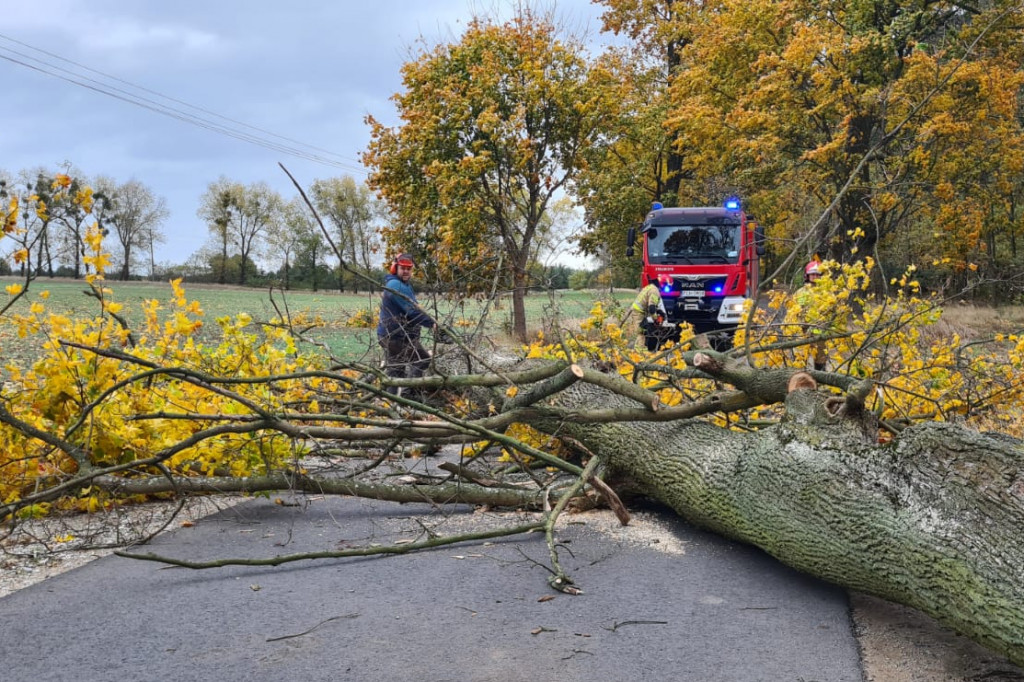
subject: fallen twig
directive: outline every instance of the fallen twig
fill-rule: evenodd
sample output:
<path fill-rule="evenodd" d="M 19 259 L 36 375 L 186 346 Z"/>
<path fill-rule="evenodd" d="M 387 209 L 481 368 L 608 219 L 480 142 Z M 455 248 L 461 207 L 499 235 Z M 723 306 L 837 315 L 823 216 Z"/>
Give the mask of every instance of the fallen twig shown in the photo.
<path fill-rule="evenodd" d="M 350 619 L 359 617 L 359 613 L 353 613 L 342 616 L 336 616 L 323 620 L 304 632 L 265 639 L 266 642 L 274 642 L 304 636 L 312 632 L 324 624 L 333 621 L 344 618 Z"/>
<path fill-rule="evenodd" d="M 668 625 L 667 621 L 630 620 L 629 620 L 628 621 L 616 622 L 610 627 L 604 627 L 603 629 L 614 632 L 621 627 L 629 625 Z"/>

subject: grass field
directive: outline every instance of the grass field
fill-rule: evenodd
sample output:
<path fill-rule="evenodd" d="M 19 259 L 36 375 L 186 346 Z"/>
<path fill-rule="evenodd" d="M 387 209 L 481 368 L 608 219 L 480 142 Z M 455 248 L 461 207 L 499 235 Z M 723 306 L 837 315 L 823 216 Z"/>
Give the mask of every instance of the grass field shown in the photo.
<path fill-rule="evenodd" d="M 377 353 L 374 328 L 354 326 L 350 320 L 361 313 L 365 319 L 375 317 L 379 303 L 379 293 L 364 292 L 359 294 L 324 291 L 270 292 L 265 289 L 185 283 L 185 292 L 189 301 L 196 300 L 204 312 L 204 341 L 217 337 L 216 319 L 245 312 L 257 321 L 267 321 L 281 316 L 278 311 L 320 317 L 325 325 L 312 335 L 328 347 L 337 359 L 353 360 Z M 1002 333 L 1013 333 L 1024 329 L 1024 308 L 1019 306 L 996 309 L 953 304 L 946 307 L 942 320 L 927 336 L 948 336 L 955 333 L 967 341 Z M 444 323 L 458 331 L 469 332 L 486 313 L 484 332 L 499 344 L 509 343 L 511 304 L 506 298 L 498 308 L 474 299 L 459 300 L 420 294 L 420 302 Z M 612 300 L 607 291 L 560 291 L 552 294 L 534 293 L 526 298 L 528 327 L 531 333 L 557 325 L 561 329 L 577 329 L 598 299 L 607 303 Z M 82 293 L 88 286 L 82 281 L 43 278 L 33 282 L 28 293 L 6 315 L 26 314 L 33 302 L 43 302 L 48 311 L 76 317 L 92 317 L 98 313 L 98 301 Z M 125 305 L 122 313 L 133 326 L 139 326 L 143 301 L 157 298 L 167 310 L 171 308 L 172 290 L 168 283 L 134 282 L 107 282 L 115 300 Z M 38 356 L 41 337 L 18 338 L 11 328 L 0 325 L 0 356 L 4 361 L 29 359 Z M 620 290 L 614 294 L 614 304 L 621 313 L 636 295 L 633 290 Z M 0 278 L 0 288 L 21 281 L 16 278 Z M 39 295 L 45 291 L 49 294 L 44 302 Z"/>
<path fill-rule="evenodd" d="M 379 293 L 340 293 L 336 291 L 273 292 L 273 297 L 268 290 L 216 285 L 190 285 L 186 282 L 183 287 L 189 301 L 196 300 L 204 313 L 204 329 L 201 336 L 212 340 L 218 330 L 215 319 L 244 312 L 261 322 L 278 318 L 285 310 L 293 317 L 300 313 L 321 318 L 325 326 L 315 332 L 316 339 L 328 346 L 335 357 L 353 360 L 376 352 L 375 328 L 352 326 L 351 319 L 359 314 L 376 316 L 379 300 Z M 474 299 L 456 300 L 421 294 L 420 303 L 444 323 L 458 331 L 471 331 L 486 313 L 484 331 L 500 343 L 507 343 L 512 304 L 506 300 L 498 309 Z M 531 332 L 550 327 L 557 317 L 559 328 L 576 328 L 585 319 L 596 300 L 609 300 L 608 292 L 561 291 L 553 294 L 535 293 L 527 297 L 528 326 Z M 88 287 L 84 281 L 39 278 L 32 283 L 28 294 L 16 303 L 7 316 L 27 313 L 34 302 L 43 302 L 47 311 L 76 317 L 92 317 L 99 312 L 98 302 L 84 293 Z M 155 298 L 167 309 L 172 307 L 172 287 L 167 283 L 137 282 L 107 282 L 106 286 L 113 291 L 112 299 L 124 305 L 122 315 L 136 328 L 142 319 L 142 303 Z M 3 330 L 0 334 L 0 350 L 5 360 L 33 357 L 38 351 L 31 338 L 19 339 L 9 330 Z M 617 305 L 627 306 L 635 294 L 628 290 L 615 293 Z M 0 287 L 22 282 L 16 278 L 0 278 Z M 49 292 L 44 301 L 39 294 Z"/>

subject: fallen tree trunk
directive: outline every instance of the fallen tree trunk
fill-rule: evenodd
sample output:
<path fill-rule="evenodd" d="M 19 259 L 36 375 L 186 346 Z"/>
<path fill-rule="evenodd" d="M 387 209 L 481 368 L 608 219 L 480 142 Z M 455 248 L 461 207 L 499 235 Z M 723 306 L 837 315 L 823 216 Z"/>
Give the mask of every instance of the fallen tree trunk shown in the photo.
<path fill-rule="evenodd" d="M 416 382 L 419 387 L 455 391 L 480 408 L 458 417 L 400 397 L 388 400 L 436 420 L 412 419 L 389 407 L 390 418 L 350 421 L 297 414 L 275 415 L 263 409 L 202 430 L 186 441 L 143 460 L 89 470 L 35 496 L 37 503 L 96 482 L 112 491 L 150 492 L 209 488 L 226 482 L 181 479 L 164 470 L 146 480 L 117 481 L 111 475 L 158 466 L 188 445 L 229 432 L 273 431 L 301 441 L 374 442 L 383 438 L 429 442 L 484 441 L 511 447 L 593 485 L 591 461 L 585 471 L 504 434 L 513 423 L 526 424 L 559 437 L 603 463 L 607 480 L 630 486 L 666 504 L 694 524 L 759 547 L 793 567 L 829 581 L 919 609 L 978 642 L 1024 666 L 1024 548 L 1016 539 L 1024 523 L 1024 481 L 1020 476 L 1024 444 L 1014 439 L 936 423 L 907 428 L 890 443 L 880 446 L 874 417 L 862 408 L 873 384 L 837 374 L 810 373 L 844 393 L 843 397 L 817 390 L 810 376 L 786 369 L 758 369 L 716 353 L 691 353 L 688 358 L 696 375 L 735 387 L 669 407 L 621 377 L 563 363 L 536 368 L 510 357 L 509 368 L 520 365 L 515 392 L 488 376 L 466 377 L 467 366 Z M 470 501 L 479 486 L 472 483 L 404 490 L 280 474 L 238 484 L 243 488 L 291 487 L 403 500 Z M 695 417 L 785 402 L 785 418 L 779 425 L 754 432 L 729 431 Z M 538 489 L 484 488 L 476 503 L 548 508 L 551 490 L 538 483 Z M 30 434 L 75 456 L 77 446 L 49 434 Z M 190 372 L 189 380 L 230 393 L 213 378 Z M 347 380 L 352 388 L 379 396 L 382 389 L 360 381 Z"/>
<path fill-rule="evenodd" d="M 702 421 L 573 424 L 560 420 L 539 421 L 534 426 L 576 438 L 605 462 L 610 473 L 667 505 L 693 524 L 759 547 L 790 566 L 836 584 L 911 606 L 1019 664 L 1024 664 L 1024 545 L 1019 541 L 1024 522 L 1024 443 L 1004 436 L 982 434 L 950 424 L 932 423 L 909 428 L 890 444 L 878 445 L 869 415 L 846 409 L 842 400 L 811 389 L 799 389 L 786 398 L 786 417 L 779 426 L 751 433 L 727 431 Z M 611 406 L 625 403 L 621 397 L 593 385 L 577 385 L 559 397 L 562 405 Z"/>

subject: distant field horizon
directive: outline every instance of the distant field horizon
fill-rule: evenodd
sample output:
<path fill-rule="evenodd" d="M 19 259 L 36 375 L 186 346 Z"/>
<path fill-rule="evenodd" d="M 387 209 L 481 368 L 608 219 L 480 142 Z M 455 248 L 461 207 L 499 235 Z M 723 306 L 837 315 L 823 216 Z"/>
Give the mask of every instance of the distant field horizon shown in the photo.
<path fill-rule="evenodd" d="M 376 316 L 380 298 L 377 290 L 354 293 L 335 290 L 283 290 L 184 281 L 182 285 L 188 302 L 197 301 L 203 312 L 204 329 L 198 334 L 202 338 L 214 338 L 217 318 L 247 313 L 257 322 L 266 322 L 286 316 L 321 319 L 322 327 L 310 333 L 338 358 L 357 358 L 377 351 L 374 329 L 366 324 Z M 98 301 L 83 292 L 89 288 L 83 279 L 39 277 L 31 281 L 28 293 L 13 305 L 5 317 L 28 314 L 33 303 L 41 303 L 47 311 L 72 316 L 91 317 L 99 313 Z M 422 305 L 445 324 L 459 330 L 474 329 L 481 315 L 488 314 L 485 331 L 507 342 L 511 306 L 504 299 L 496 306 L 474 298 L 462 298 L 420 293 Z M 559 327 L 578 329 L 580 321 L 586 319 L 596 300 L 608 300 L 608 291 L 567 291 L 534 293 L 527 297 L 528 329 L 532 332 L 550 325 L 557 316 Z M 172 307 L 173 291 L 169 282 L 104 280 L 104 287 L 112 292 L 110 298 L 124 306 L 120 314 L 134 327 L 142 322 L 142 303 L 152 298 L 160 301 L 165 311 Z M 22 339 L 10 344 L 8 333 L 0 336 L 0 350 L 6 358 L 32 356 L 36 351 Z M 625 307 L 634 293 L 629 289 L 615 292 L 616 305 Z M 0 276 L 0 288 L 24 283 L 23 277 Z"/>

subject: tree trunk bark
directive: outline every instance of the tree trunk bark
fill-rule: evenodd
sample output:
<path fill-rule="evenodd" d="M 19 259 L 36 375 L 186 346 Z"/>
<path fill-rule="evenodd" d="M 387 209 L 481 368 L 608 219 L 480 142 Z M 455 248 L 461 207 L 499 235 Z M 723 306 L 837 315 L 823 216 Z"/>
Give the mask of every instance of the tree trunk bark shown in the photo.
<path fill-rule="evenodd" d="M 512 324 L 513 338 L 520 343 L 527 343 L 527 329 L 525 305 L 525 299 L 528 281 L 528 277 L 525 263 L 520 263 L 522 259 L 517 255 L 512 260 Z"/>
<path fill-rule="evenodd" d="M 799 389 L 786 398 L 787 418 L 777 427 L 752 433 L 728 431 L 698 420 L 669 423 L 547 424 L 573 436 L 606 462 L 610 473 L 628 480 L 644 493 L 664 503 L 692 523 L 761 548 L 788 565 L 831 582 L 912 606 L 1019 664 L 1024 664 L 1024 546 L 1020 536 L 1024 523 L 1024 443 L 1008 437 L 982 434 L 950 424 L 931 423 L 910 428 L 891 444 L 877 445 L 861 418 L 830 414 L 824 393 Z M 605 407 L 625 400 L 592 385 L 576 386 L 574 402 Z"/>
<path fill-rule="evenodd" d="M 124 247 L 124 262 L 121 269 L 120 278 L 121 281 L 128 281 L 130 277 L 130 269 L 131 249 L 129 244 Z"/>

